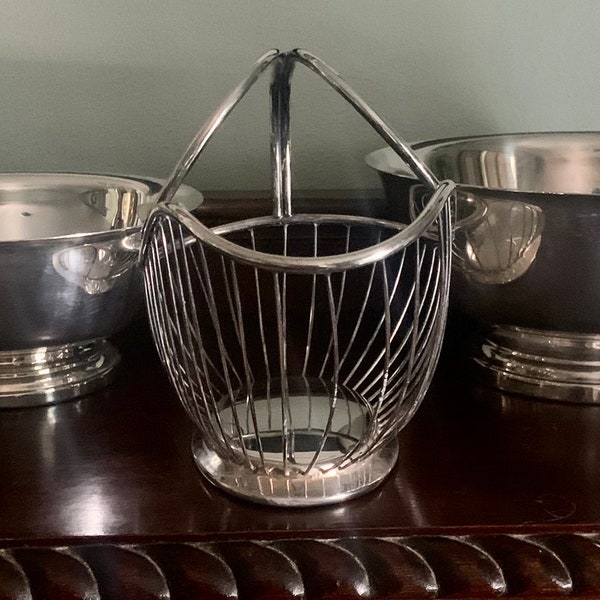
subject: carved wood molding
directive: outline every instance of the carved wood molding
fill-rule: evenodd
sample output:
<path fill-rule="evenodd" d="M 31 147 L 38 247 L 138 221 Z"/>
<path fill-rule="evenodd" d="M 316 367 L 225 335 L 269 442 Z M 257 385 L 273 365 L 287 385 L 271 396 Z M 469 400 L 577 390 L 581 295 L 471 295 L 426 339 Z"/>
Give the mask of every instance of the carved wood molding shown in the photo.
<path fill-rule="evenodd" d="M 162 542 L 143 544 L 110 544 L 46 547 L 21 547 L 0 549 L 0 599 L 134 599 L 260 599 L 299 598 L 322 599 L 437 598 L 600 597 L 600 535 L 585 533 L 561 533 L 538 535 L 425 536 L 329 539 L 291 539 L 278 541 Z"/>

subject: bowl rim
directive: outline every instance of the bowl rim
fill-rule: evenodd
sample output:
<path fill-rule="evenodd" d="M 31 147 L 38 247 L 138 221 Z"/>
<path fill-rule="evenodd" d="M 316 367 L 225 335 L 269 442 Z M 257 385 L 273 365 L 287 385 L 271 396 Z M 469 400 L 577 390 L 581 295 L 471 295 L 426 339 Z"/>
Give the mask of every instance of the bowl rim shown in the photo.
<path fill-rule="evenodd" d="M 488 139 L 538 137 L 573 136 L 579 137 L 590 136 L 597 136 L 600 144 L 600 130 L 591 130 L 569 131 L 554 130 L 550 131 L 510 132 L 427 139 L 409 143 L 419 157 L 423 160 L 424 150 L 454 145 L 463 142 L 475 142 Z M 388 145 L 368 153 L 365 158 L 366 164 L 377 171 L 386 174 L 418 180 L 407 164 Z M 493 187 L 461 182 L 455 182 L 458 189 L 483 192 L 488 191 L 548 196 L 567 196 L 598 197 L 600 193 L 563 192 L 536 190 L 520 190 L 498 187 Z"/>
<path fill-rule="evenodd" d="M 32 184 L 37 178 L 41 181 L 46 178 L 76 182 L 78 180 L 90 180 L 95 179 L 101 183 L 106 182 L 124 185 L 140 191 L 151 196 L 155 195 L 161 190 L 165 180 L 160 178 L 127 174 L 84 172 L 1 172 L 0 177 L 0 186 L 4 178 L 9 181 L 12 177 L 17 181 L 19 177 L 32 179 Z M 15 240 L 0 240 L 0 248 L 23 245 L 33 246 L 51 243 L 70 242 L 75 241 L 79 243 L 94 242 L 100 242 L 117 237 L 125 238 L 141 231 L 142 225 L 128 227 L 80 233 L 61 234 L 57 235 Z M 189 210 L 193 210 L 201 205 L 204 200 L 203 193 L 188 184 L 182 184 L 177 191 L 173 201 L 182 204 Z M 22 189 L 35 189 L 35 185 L 19 188 Z"/>

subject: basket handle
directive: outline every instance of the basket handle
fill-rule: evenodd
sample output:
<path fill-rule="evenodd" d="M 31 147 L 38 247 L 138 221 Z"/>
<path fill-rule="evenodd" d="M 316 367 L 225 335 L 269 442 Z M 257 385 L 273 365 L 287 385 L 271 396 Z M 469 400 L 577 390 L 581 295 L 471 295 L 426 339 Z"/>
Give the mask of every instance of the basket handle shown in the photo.
<path fill-rule="evenodd" d="M 157 196 L 157 202 L 167 203 L 171 201 L 197 159 L 221 124 L 274 60 L 281 54 L 276 48 L 268 51 L 257 60 L 246 77 L 224 98 L 210 117 L 202 126 L 176 165 Z"/>
<path fill-rule="evenodd" d="M 290 119 L 289 100 L 291 87 L 290 82 L 295 63 L 300 62 L 319 75 L 351 104 L 375 130 L 401 159 L 407 163 L 422 182 L 433 192 L 441 183 L 407 143 L 403 141 L 387 123 L 331 68 L 310 52 L 298 49 L 283 53 L 276 49 L 271 49 L 257 60 L 246 77 L 228 94 L 198 132 L 185 151 L 156 197 L 158 202 L 167 203 L 171 201 L 197 159 L 222 123 L 268 67 L 275 62 L 271 86 L 271 152 L 275 216 L 291 216 L 291 174 Z"/>
<path fill-rule="evenodd" d="M 433 191 L 438 187 L 440 182 L 429 168 L 412 149 L 342 78 L 339 74 L 310 52 L 302 49 L 295 49 L 288 52 L 280 53 L 275 64 L 271 87 L 271 148 L 274 198 L 274 217 L 287 217 L 292 215 L 291 192 L 291 167 L 290 118 L 289 100 L 291 87 L 290 81 L 295 63 L 299 61 L 322 78 L 347 101 L 352 105 L 402 160 L 408 164 L 423 184 Z"/>

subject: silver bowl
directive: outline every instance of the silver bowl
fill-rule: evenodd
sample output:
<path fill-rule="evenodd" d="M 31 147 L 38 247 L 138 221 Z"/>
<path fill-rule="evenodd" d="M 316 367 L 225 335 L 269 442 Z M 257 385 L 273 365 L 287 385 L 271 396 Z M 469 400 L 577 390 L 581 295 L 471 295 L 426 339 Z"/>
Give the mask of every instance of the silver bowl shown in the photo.
<path fill-rule="evenodd" d="M 473 320 L 478 337 L 473 356 L 476 365 L 487 380 L 504 390 L 550 399 L 597 403 L 600 398 L 600 132 L 499 135 L 427 141 L 412 145 L 418 155 L 440 179 L 449 178 L 458 183 L 457 219 L 452 297 L 453 307 Z M 387 198 L 398 203 L 398 218 L 407 219 L 418 204 L 420 190 L 409 170 L 389 148 L 370 153 L 366 162 L 380 172 Z"/>
<path fill-rule="evenodd" d="M 137 250 L 141 224 L 155 203 L 155 195 L 162 187 L 157 179 L 88 174 L 54 173 L 0 174 L 0 305 L 2 312 L 0 323 L 0 408 L 29 406 L 66 400 L 100 388 L 110 381 L 119 359 L 119 353 L 106 339 L 127 325 L 143 305 L 143 290 L 141 274 L 137 266 Z M 202 194 L 184 185 L 175 200 L 193 209 L 202 202 Z"/>

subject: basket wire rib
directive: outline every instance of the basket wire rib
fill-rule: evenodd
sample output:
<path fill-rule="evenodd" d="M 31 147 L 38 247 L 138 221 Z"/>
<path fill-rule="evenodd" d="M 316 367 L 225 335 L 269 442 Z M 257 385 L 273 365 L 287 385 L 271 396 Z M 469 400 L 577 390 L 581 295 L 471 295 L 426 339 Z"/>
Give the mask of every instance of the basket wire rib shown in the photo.
<path fill-rule="evenodd" d="M 431 346 L 438 346 L 443 328 L 436 319 L 442 298 L 437 292 L 444 283 L 444 266 L 438 259 L 439 249 L 416 244 L 417 254 L 407 299 L 394 321 L 390 312 L 407 270 L 405 253 L 392 270 L 383 263 L 375 263 L 366 269 L 364 295 L 360 300 L 355 323 L 342 353 L 337 333 L 344 300 L 346 272 L 341 273 L 338 294 L 334 292 L 333 274 L 310 275 L 311 287 L 305 340 L 301 344 L 303 349 L 301 377 L 306 378 L 313 348 L 312 341 L 316 310 L 317 280 L 326 291 L 328 318 L 331 324 L 326 347 L 319 361 L 318 378 L 322 379 L 333 373 L 331 380 L 334 387 L 351 388 L 373 406 L 372 424 L 385 432 L 388 423 L 402 407 L 404 398 L 420 396 L 427 383 L 427 376 L 422 375 L 431 365 Z M 219 389 L 224 387 L 228 398 L 236 398 L 235 390 L 242 385 L 252 389 L 256 378 L 248 357 L 249 351 L 244 322 L 242 293 L 238 281 L 238 265 L 222 256 L 217 259 L 225 293 L 219 302 L 213 289 L 211 271 L 202 244 L 185 244 L 186 233 L 180 224 L 176 231 L 173 221 L 166 219 L 152 251 L 160 260 L 151 260 L 149 286 L 154 289 L 158 280 L 160 293 L 152 295 L 151 309 L 163 323 L 157 328 L 161 357 L 174 375 L 174 384 L 194 421 L 205 420 L 208 414 L 219 416 Z M 271 273 L 275 303 L 275 325 L 278 330 L 279 380 L 288 370 L 286 349 L 288 312 L 285 273 Z M 256 295 L 259 346 L 266 380 L 272 379 L 266 330 L 267 319 L 261 298 L 268 293 L 256 267 L 252 267 L 252 285 L 249 289 Z M 194 290 L 199 282 L 214 331 L 221 364 L 215 364 L 204 348 Z M 383 313 L 375 319 L 369 335 L 361 331 L 370 297 L 381 293 Z M 220 329 L 225 316 L 217 307 L 226 306 L 241 361 L 231 358 L 231 342 Z M 290 411 L 282 402 L 282 427 L 289 427 Z M 364 345 L 361 354 L 349 364 L 348 359 L 357 343 Z M 163 241 L 163 247 L 186 248 L 184 253 L 162 251 L 158 239 Z M 250 396 L 248 402 L 254 430 L 259 431 Z M 217 419 L 214 433 L 220 441 L 225 430 Z M 238 439 L 247 428 L 238 421 L 234 424 Z M 371 351 L 381 338 L 384 342 L 372 358 Z M 373 283 L 378 271 L 381 279 L 380 288 L 375 289 Z M 324 440 L 332 423 L 329 418 L 324 433 Z M 407 320 L 413 321 L 403 332 L 402 326 Z M 339 397 L 334 392 L 332 412 Z M 319 460 L 317 451 L 311 466 Z M 349 453 L 345 460 L 350 460 L 355 456 Z M 265 462 L 260 449 L 260 463 Z"/>
<path fill-rule="evenodd" d="M 193 451 L 200 468 L 214 482 L 235 493 L 261 502 L 300 505 L 330 502 L 361 493 L 377 484 L 395 463 L 394 436 L 414 414 L 430 382 L 440 351 L 448 302 L 452 230 L 450 200 L 454 187 L 418 170 L 432 195 L 411 225 L 349 215 L 294 215 L 291 200 L 291 153 L 289 117 L 290 79 L 296 61 L 309 67 L 334 87 L 403 156 L 412 152 L 331 69 L 304 50 L 274 55 L 268 52 L 224 102 L 185 153 L 188 169 L 220 124 L 267 66 L 273 63 L 273 77 L 270 89 L 274 202 L 272 215 L 207 229 L 182 207 L 162 202 L 146 222 L 142 246 L 148 314 L 159 355 L 182 404 L 203 435 Z M 182 182 L 185 168 L 176 175 Z"/>

